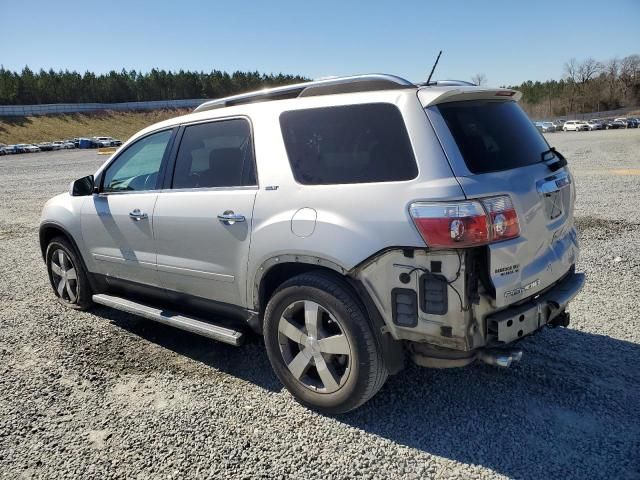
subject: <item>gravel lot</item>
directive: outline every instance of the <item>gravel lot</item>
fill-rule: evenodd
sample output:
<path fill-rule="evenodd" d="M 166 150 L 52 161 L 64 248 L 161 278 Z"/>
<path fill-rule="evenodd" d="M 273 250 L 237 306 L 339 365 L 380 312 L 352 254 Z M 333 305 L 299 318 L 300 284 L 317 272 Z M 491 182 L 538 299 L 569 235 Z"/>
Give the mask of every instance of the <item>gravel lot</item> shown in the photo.
<path fill-rule="evenodd" d="M 640 207 L 640 130 L 594 132 L 549 134 L 548 140 L 568 157 L 578 185 L 577 221 L 583 248 L 578 268 L 588 273 L 588 285 L 572 306 L 572 325 L 567 329 L 547 330 L 523 342 L 524 360 L 516 367 L 506 371 L 479 364 L 465 369 L 441 371 L 412 367 L 390 379 L 381 392 L 360 410 L 338 418 L 322 417 L 297 405 L 272 374 L 263 347 L 256 341 L 238 349 L 104 308 L 85 313 L 66 310 L 53 300 L 37 242 L 37 228 L 41 206 L 47 198 L 66 189 L 70 180 L 93 172 L 104 159 L 87 150 L 0 157 L 0 478 L 144 478 L 257 477 L 332 478 L 357 477 L 380 478 L 640 478 Z"/>

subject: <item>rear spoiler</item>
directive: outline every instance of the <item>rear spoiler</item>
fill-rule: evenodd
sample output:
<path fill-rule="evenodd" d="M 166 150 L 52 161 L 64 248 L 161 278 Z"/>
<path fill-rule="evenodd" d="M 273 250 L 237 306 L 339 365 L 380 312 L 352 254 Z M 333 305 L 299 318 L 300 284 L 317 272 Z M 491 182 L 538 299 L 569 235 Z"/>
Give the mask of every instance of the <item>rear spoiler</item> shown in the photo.
<path fill-rule="evenodd" d="M 507 100 L 518 101 L 522 98 L 522 93 L 518 91 L 510 89 L 491 89 L 479 87 L 465 87 L 461 86 L 456 88 L 448 87 L 423 87 L 418 90 L 418 97 L 423 107 L 426 107 L 442 103 L 457 101 L 480 100 Z"/>

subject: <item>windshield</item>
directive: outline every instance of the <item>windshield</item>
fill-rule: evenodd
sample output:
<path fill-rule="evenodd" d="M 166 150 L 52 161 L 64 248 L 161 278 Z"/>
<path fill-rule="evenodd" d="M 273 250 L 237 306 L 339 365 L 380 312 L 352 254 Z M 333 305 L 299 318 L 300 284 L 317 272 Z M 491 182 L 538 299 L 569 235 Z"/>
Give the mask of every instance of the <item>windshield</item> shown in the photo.
<path fill-rule="evenodd" d="M 475 100 L 474 101 L 454 102 L 441 104 L 437 107 L 446 123 L 464 159 L 469 171 L 476 174 L 506 170 L 530 165 L 541 161 L 542 154 L 550 148 L 545 139 L 531 123 L 524 111 L 515 102 L 509 101 Z"/>

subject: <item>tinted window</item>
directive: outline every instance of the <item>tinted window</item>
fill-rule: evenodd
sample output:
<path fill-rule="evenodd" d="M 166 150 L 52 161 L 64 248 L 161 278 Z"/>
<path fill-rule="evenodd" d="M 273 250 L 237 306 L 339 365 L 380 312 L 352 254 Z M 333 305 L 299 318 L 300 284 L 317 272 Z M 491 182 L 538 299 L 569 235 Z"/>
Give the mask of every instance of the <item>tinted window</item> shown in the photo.
<path fill-rule="evenodd" d="M 147 136 L 134 143 L 123 152 L 107 169 L 104 175 L 103 186 L 103 192 L 155 190 L 158 180 L 158 176 L 165 151 L 172 134 L 171 129 Z"/>
<path fill-rule="evenodd" d="M 401 114 L 395 106 L 390 104 L 366 104 L 292 111 L 281 113 L 280 123 L 289 160 L 296 182 L 309 185 L 399 181 L 414 179 L 418 172 L 416 163 Z"/>
<path fill-rule="evenodd" d="M 550 148 L 542 136 L 528 118 L 524 112 L 515 102 L 477 101 L 442 103 L 438 108 L 456 142 L 469 170 L 476 174 L 510 169 L 529 165 L 542 161 L 541 153 Z"/>
<path fill-rule="evenodd" d="M 172 187 L 176 189 L 185 188 L 230 187 L 256 184 L 250 129 L 248 121 L 241 119 L 229 120 L 186 126 L 177 155 Z"/>

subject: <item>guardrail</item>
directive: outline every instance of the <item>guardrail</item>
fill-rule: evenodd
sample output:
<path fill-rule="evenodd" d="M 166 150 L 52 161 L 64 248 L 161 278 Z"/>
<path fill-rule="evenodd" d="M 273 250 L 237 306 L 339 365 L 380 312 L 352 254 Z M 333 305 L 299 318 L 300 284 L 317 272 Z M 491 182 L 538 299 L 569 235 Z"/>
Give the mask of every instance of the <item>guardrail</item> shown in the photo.
<path fill-rule="evenodd" d="M 48 115 L 89 112 L 113 110 L 114 111 L 134 111 L 164 109 L 185 108 L 195 108 L 209 99 L 185 99 L 183 100 L 171 100 L 140 102 L 106 103 L 81 103 L 26 105 L 0 105 L 0 116 L 23 116 Z"/>

